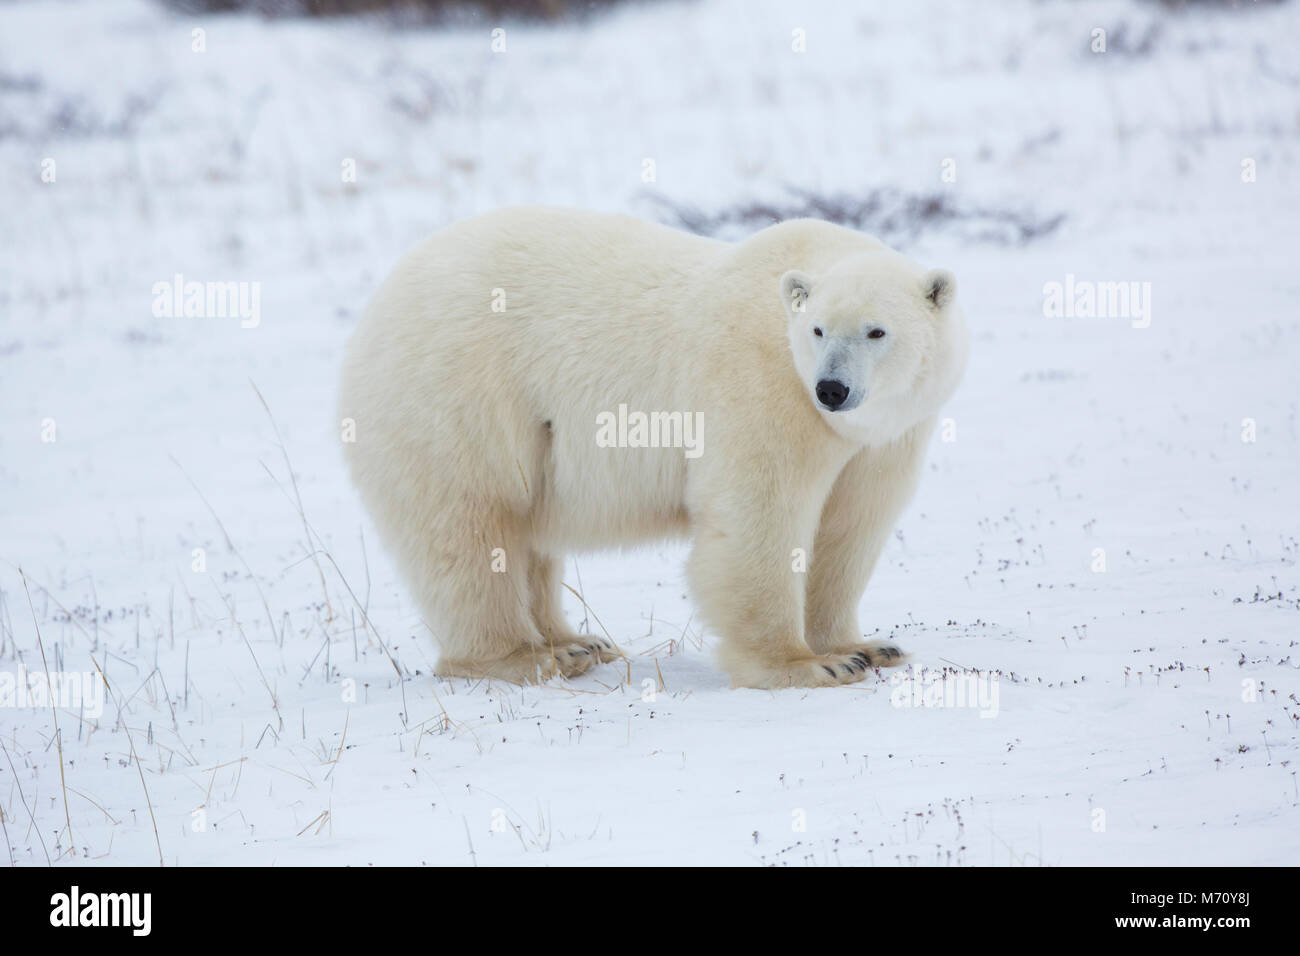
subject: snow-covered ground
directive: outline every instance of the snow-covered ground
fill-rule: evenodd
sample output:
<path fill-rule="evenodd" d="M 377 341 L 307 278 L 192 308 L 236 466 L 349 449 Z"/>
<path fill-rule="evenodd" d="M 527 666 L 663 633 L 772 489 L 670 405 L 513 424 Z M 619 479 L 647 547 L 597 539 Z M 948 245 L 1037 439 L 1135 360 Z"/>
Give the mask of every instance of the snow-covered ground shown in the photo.
<path fill-rule="evenodd" d="M 1079 864 L 1300 863 L 1300 455 L 1296 385 L 1300 367 L 1300 13 L 1295 5 L 1175 14 L 1154 3 L 887 4 L 716 2 L 623 6 L 582 26 L 471 22 L 452 29 L 388 29 L 371 21 L 266 21 L 250 16 L 178 17 L 142 0 L 0 4 L 0 678 L 50 671 L 106 674 L 104 710 L 50 707 L 0 706 L 0 863 L 235 864 Z M 772 692 L 728 689 L 685 595 L 681 545 L 581 557 L 568 566 L 572 618 L 617 639 L 629 659 L 572 682 L 524 689 L 431 679 L 434 650 L 344 475 L 333 402 L 341 347 L 370 292 L 407 246 L 447 222 L 517 201 L 570 204 L 674 221 L 673 208 L 713 215 L 753 204 L 799 205 L 798 195 L 864 197 L 882 189 L 957 212 L 886 232 L 917 259 L 954 270 L 973 335 L 972 363 L 914 501 L 860 608 L 865 630 L 898 638 L 919 668 L 975 670 L 983 706 L 913 707 L 893 672 L 848 688 Z M 154 315 L 154 285 L 184 279 L 257 283 L 260 321 Z M 1150 319 L 1047 316 L 1044 284 L 1150 282 Z M 1057 227 L 1021 243 L 996 224 L 1000 211 Z"/>

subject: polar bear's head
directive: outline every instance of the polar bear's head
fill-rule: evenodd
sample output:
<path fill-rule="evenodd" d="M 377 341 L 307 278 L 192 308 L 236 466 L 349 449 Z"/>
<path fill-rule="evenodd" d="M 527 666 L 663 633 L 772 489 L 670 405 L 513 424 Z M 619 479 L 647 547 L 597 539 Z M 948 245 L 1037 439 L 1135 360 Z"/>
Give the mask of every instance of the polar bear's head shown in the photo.
<path fill-rule="evenodd" d="M 967 344 L 964 320 L 955 302 L 956 279 L 944 269 L 923 270 L 894 252 L 882 250 L 844 259 L 822 275 L 812 276 L 794 269 L 780 278 L 780 290 L 789 318 L 789 339 L 796 369 L 811 399 L 830 426 L 842 435 L 865 444 L 885 444 L 935 413 L 954 391 L 965 365 Z"/>

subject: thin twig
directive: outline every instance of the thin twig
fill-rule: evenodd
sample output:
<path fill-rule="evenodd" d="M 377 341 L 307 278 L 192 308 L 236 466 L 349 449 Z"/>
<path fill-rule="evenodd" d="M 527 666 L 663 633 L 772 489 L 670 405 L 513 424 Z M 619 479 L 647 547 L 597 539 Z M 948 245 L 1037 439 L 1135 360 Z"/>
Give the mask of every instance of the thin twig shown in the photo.
<path fill-rule="evenodd" d="M 39 828 L 36 824 L 32 810 L 28 805 L 11 758 L 4 744 L 0 740 L 0 751 L 3 751 L 13 774 L 20 798 L 25 810 L 27 810 L 32 829 L 36 831 L 47 861 L 47 865 L 52 866 L 52 862 Z"/>
<path fill-rule="evenodd" d="M 67 794 L 66 774 L 59 727 L 57 717 L 56 697 L 50 677 L 48 665 L 37 618 L 25 575 L 20 566 L 19 571 L 27 597 L 32 616 L 45 673 L 47 690 L 50 695 L 50 702 L 59 761 L 61 785 L 65 810 L 65 820 L 70 852 L 76 856 L 75 839 L 72 832 Z"/>
<path fill-rule="evenodd" d="M 133 739 L 127 721 L 123 720 L 121 724 L 127 735 L 131 754 L 135 760 L 150 815 L 159 857 L 159 867 L 165 866 L 156 819 L 144 777 L 141 762 L 135 749 Z M 112 690 L 107 678 L 97 661 L 92 657 L 92 662 L 98 671 L 108 693 L 113 696 L 116 705 L 117 696 Z"/>
<path fill-rule="evenodd" d="M 288 473 L 298 513 L 303 525 L 306 542 L 307 552 L 312 553 L 312 533 L 308 525 L 300 493 L 288 454 L 277 424 L 264 397 L 254 382 L 250 378 L 250 384 L 264 409 L 271 424 Z M 335 616 L 331 604 L 323 570 L 318 560 L 313 560 L 317 570 L 326 606 L 327 622 L 333 620 Z"/>

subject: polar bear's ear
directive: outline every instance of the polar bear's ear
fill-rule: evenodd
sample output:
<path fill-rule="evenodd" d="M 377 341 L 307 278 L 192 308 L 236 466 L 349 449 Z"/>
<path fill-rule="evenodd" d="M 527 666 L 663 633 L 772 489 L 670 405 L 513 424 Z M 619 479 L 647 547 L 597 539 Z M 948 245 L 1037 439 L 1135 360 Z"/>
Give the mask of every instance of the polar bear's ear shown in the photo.
<path fill-rule="evenodd" d="M 955 296 L 956 288 L 956 279 L 952 273 L 944 269 L 933 269 L 926 273 L 922 280 L 923 293 L 935 308 L 941 310 L 947 306 Z"/>
<path fill-rule="evenodd" d="M 811 290 L 811 279 L 805 274 L 797 270 L 791 270 L 783 274 L 780 280 L 780 287 L 782 298 L 788 311 L 792 313 L 802 313 Z"/>

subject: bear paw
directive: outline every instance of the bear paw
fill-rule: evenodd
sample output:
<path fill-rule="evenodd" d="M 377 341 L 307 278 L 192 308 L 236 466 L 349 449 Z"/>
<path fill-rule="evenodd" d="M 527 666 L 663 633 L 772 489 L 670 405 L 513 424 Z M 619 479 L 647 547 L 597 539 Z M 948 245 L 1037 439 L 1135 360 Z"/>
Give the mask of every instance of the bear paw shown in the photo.
<path fill-rule="evenodd" d="M 874 641 L 853 644 L 843 648 L 837 648 L 835 653 L 855 655 L 865 659 L 869 667 L 874 668 L 899 666 L 909 659 L 909 655 L 892 643 Z"/>
<path fill-rule="evenodd" d="M 872 670 L 874 666 L 866 653 L 859 652 L 815 655 L 778 665 L 763 664 L 744 665 L 733 670 L 733 686 L 766 689 L 775 689 L 795 687 L 821 687 L 855 683 L 864 679 Z"/>
<path fill-rule="evenodd" d="M 604 663 L 622 659 L 623 654 L 612 641 L 602 636 L 582 635 L 571 632 L 567 632 L 553 642 L 556 647 L 572 646 L 584 648 L 595 657 L 597 662 Z M 548 650 L 552 645 L 549 641 L 542 646 Z"/>
<path fill-rule="evenodd" d="M 591 669 L 600 659 L 596 651 L 576 642 L 571 643 L 551 644 L 539 647 L 536 653 L 542 668 L 546 672 L 542 678 L 544 680 L 557 674 L 565 678 L 577 676 Z"/>
<path fill-rule="evenodd" d="M 504 657 L 495 659 L 465 661 L 445 660 L 439 662 L 436 672 L 440 677 L 463 677 L 477 679 L 496 679 L 518 684 L 530 684 L 541 683 L 557 676 L 568 678 L 583 674 L 597 663 L 618 656 L 611 643 L 602 639 L 584 639 L 545 645 L 527 645 Z M 614 656 L 606 659 L 606 653 Z"/>

